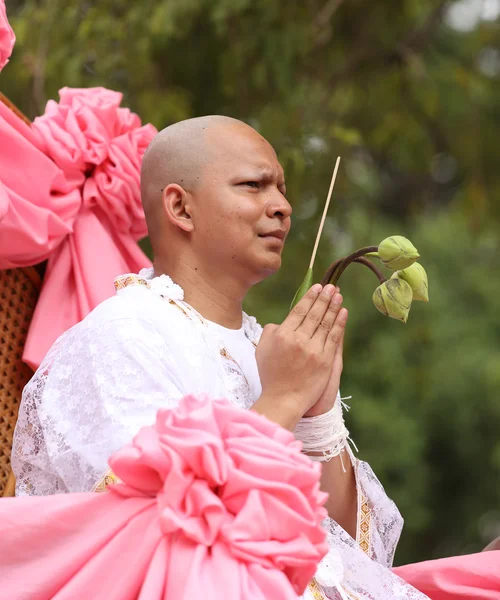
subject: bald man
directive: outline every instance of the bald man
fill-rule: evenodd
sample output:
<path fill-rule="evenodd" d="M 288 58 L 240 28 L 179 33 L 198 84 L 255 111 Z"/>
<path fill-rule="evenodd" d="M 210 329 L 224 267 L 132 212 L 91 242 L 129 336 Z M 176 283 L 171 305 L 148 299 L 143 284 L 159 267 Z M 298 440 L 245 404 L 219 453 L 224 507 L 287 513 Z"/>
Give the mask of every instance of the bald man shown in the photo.
<path fill-rule="evenodd" d="M 215 116 L 188 120 L 167 128 L 157 135 L 144 156 L 141 177 L 141 193 L 154 255 L 154 269 L 118 277 L 114 284 L 118 292 L 57 341 L 24 392 L 15 438 L 12 464 L 17 478 L 17 495 L 97 490 L 114 478 L 107 468 L 108 457 L 132 438 L 141 426 L 150 424 L 159 408 L 174 407 L 184 394 L 207 394 L 212 398 L 225 397 L 241 408 L 255 410 L 295 433 L 312 459 L 323 462 L 322 486 L 329 494 L 327 527 L 331 551 L 308 590 L 309 598 L 365 597 L 387 599 L 421 597 L 389 572 L 402 524 L 401 517 L 367 464 L 355 459 L 349 450 L 339 394 L 344 330 L 348 316 L 337 287 L 314 285 L 281 325 L 268 325 L 263 329 L 242 311 L 242 302 L 251 287 L 279 269 L 292 211 L 287 199 L 283 170 L 271 145 L 250 126 L 231 118 Z"/>

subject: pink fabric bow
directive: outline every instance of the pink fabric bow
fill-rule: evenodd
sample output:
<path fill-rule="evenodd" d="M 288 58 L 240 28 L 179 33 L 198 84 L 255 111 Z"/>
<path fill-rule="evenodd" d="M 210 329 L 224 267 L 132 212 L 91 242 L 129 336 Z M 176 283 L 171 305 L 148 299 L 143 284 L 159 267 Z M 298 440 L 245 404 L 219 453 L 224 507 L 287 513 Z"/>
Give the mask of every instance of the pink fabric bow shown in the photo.
<path fill-rule="evenodd" d="M 108 494 L 71 494 L 46 497 L 26 497 L 0 500 L 0 577 L 3 595 L 21 600 L 34 598 L 130 600 L 181 600 L 230 598 L 236 600 L 294 600 L 303 591 L 328 549 L 320 522 L 327 515 L 323 505 L 327 496 L 319 491 L 320 467 L 300 453 L 300 446 L 291 433 L 255 413 L 231 407 L 228 402 L 185 397 L 176 411 L 159 410 L 155 425 L 142 429 L 131 444 L 110 458 L 110 466 L 123 483 L 111 486 Z"/>
<path fill-rule="evenodd" d="M 44 115 L 36 119 L 30 129 L 4 106 L 0 106 L 0 143 L 10 150 L 0 161 L 0 243 L 0 268 L 27 266 L 49 259 L 43 287 L 32 321 L 23 356 L 24 361 L 35 370 L 56 338 L 84 317 L 101 302 L 114 294 L 113 279 L 124 272 L 135 272 L 151 264 L 136 242 L 148 233 L 140 198 L 140 167 L 143 154 L 157 131 L 152 125 L 141 126 L 139 116 L 120 106 L 122 95 L 104 88 L 77 89 L 63 88 L 60 92 L 60 102 L 49 101 Z"/>
<path fill-rule="evenodd" d="M 402 566 L 394 569 L 396 574 L 433 600 L 498 600 L 500 596 L 500 550 L 440 559 Z"/>
<path fill-rule="evenodd" d="M 0 0 L 0 72 L 8 62 L 11 55 L 16 40 L 15 35 L 9 23 L 6 12 L 5 0 Z"/>

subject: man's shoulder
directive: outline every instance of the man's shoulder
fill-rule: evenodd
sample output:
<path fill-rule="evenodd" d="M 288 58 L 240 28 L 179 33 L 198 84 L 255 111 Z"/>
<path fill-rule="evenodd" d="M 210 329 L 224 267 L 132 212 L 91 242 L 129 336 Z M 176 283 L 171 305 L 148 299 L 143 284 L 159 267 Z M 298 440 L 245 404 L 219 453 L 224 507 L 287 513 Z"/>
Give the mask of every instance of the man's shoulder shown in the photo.
<path fill-rule="evenodd" d="M 118 294 L 103 301 L 85 317 L 81 323 L 81 327 L 98 331 L 104 329 L 108 330 L 117 328 L 121 329 L 125 326 L 134 324 L 155 330 L 161 328 L 162 323 L 176 318 L 176 312 L 162 299 L 151 293 L 149 289 L 137 286 L 133 286 L 120 291 Z"/>
<path fill-rule="evenodd" d="M 151 293 L 147 287 L 142 289 L 127 289 L 103 301 L 83 319 L 59 337 L 49 351 L 42 364 L 54 362 L 58 356 L 84 355 L 89 352 L 94 354 L 119 351 L 126 348 L 129 353 L 135 348 L 147 349 L 160 354 L 175 346 L 176 312 L 161 298 Z"/>

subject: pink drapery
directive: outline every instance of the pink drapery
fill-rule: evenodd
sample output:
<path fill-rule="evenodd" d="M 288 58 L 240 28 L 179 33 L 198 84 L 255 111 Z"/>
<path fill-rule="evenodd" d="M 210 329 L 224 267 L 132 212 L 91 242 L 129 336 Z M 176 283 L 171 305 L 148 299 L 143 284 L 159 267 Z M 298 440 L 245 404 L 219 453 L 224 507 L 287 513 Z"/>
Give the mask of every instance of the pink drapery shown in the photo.
<path fill-rule="evenodd" d="M 19 600 L 44 599 L 179 600 L 230 598 L 236 600 L 292 600 L 302 593 L 328 549 L 320 522 L 327 515 L 323 506 L 327 495 L 319 490 L 320 466 L 303 455 L 294 435 L 256 413 L 232 407 L 229 402 L 185 397 L 175 411 L 159 410 L 155 425 L 142 429 L 131 444 L 115 454 L 109 464 L 123 483 L 111 486 L 107 494 L 63 494 L 55 496 L 0 499 L 0 578 L 3 596 Z"/>
<path fill-rule="evenodd" d="M 15 42 L 15 35 L 9 23 L 7 18 L 5 0 L 0 0 L 0 72 L 8 62 L 12 52 Z"/>
<path fill-rule="evenodd" d="M 136 244 L 147 232 L 140 196 L 140 166 L 143 154 L 157 130 L 151 125 L 141 126 L 139 116 L 120 106 L 122 95 L 104 88 L 75 89 L 63 88 L 60 92 L 60 102 L 49 101 L 44 116 L 36 118 L 31 128 L 0 102 L 0 269 L 27 266 L 49 259 L 43 287 L 32 321 L 23 356 L 24 361 L 35 369 L 57 337 L 88 314 L 94 307 L 113 294 L 113 278 L 124 272 L 136 272 L 151 263 Z"/>
<path fill-rule="evenodd" d="M 393 570 L 396 574 L 433 600 L 498 600 L 500 596 L 500 550 L 469 555 L 453 557 L 402 566 Z"/>

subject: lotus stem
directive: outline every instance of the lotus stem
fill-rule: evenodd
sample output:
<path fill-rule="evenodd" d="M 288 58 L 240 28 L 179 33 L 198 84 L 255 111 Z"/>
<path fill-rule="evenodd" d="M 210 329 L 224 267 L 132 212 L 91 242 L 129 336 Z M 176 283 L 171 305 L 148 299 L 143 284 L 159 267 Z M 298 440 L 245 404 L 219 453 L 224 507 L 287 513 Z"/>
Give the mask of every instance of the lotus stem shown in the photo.
<path fill-rule="evenodd" d="M 364 257 L 359 257 L 354 260 L 354 262 L 365 265 L 368 268 L 376 275 L 380 282 L 380 283 L 384 283 L 387 279 L 382 273 L 371 261 L 367 259 L 363 256 Z"/>
<path fill-rule="evenodd" d="M 338 259 L 330 265 L 321 281 L 322 286 L 330 282 L 334 285 L 336 285 L 345 269 L 353 262 L 357 259 L 371 252 L 375 252 L 378 250 L 378 246 L 367 246 L 356 251 L 344 258 Z"/>
<path fill-rule="evenodd" d="M 322 279 L 320 283 L 323 286 L 327 285 L 331 280 L 335 271 L 336 268 L 341 264 L 344 259 L 345 258 L 340 258 L 335 261 L 329 266 Z"/>

